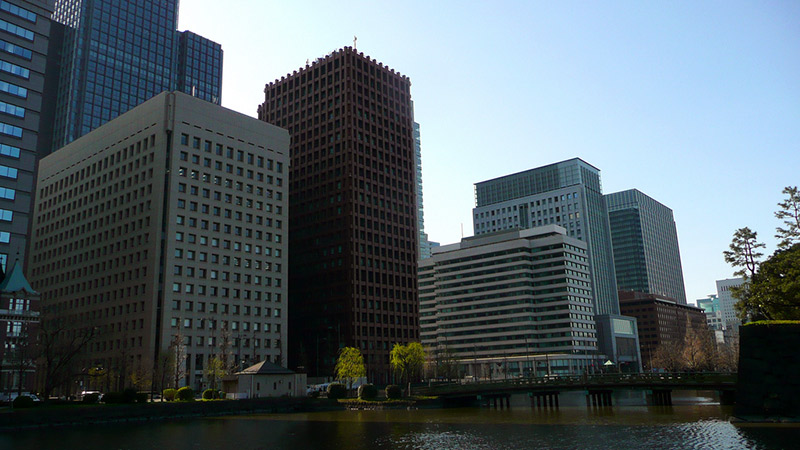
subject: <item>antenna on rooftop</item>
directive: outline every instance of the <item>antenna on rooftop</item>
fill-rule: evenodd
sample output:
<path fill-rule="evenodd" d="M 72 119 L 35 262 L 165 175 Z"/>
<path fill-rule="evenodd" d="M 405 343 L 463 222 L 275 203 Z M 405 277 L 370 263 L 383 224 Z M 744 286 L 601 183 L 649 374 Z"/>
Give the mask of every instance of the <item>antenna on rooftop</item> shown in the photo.
<path fill-rule="evenodd" d="M 354 35 L 354 42 L 353 47 L 354 51 L 356 48 L 357 38 L 358 37 Z"/>
<path fill-rule="evenodd" d="M 463 240 L 464 236 L 464 232 L 463 221 L 461 224 L 461 237 Z"/>

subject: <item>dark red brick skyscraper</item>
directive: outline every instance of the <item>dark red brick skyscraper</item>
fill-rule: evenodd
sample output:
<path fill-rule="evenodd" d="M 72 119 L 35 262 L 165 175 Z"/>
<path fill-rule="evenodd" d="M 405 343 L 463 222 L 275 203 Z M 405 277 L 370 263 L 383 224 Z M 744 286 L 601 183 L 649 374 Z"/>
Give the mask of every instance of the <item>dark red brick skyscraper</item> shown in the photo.
<path fill-rule="evenodd" d="M 346 46 L 265 87 L 265 101 L 259 108 L 259 119 L 289 130 L 291 136 L 289 260 L 289 366 L 306 366 L 310 376 L 332 374 L 338 349 L 345 346 L 359 347 L 364 355 L 370 381 L 384 383 L 390 380 L 389 353 L 394 343 L 405 343 L 419 340 L 416 265 L 418 257 L 412 108 L 409 79 Z"/>

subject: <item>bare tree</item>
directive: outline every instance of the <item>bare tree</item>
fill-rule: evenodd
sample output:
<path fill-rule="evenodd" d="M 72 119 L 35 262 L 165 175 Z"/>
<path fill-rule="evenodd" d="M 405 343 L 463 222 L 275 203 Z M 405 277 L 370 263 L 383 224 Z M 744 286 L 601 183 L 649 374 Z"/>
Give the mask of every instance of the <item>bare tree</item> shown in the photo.
<path fill-rule="evenodd" d="M 90 325 L 79 328 L 71 328 L 71 323 L 64 319 L 47 319 L 43 318 L 40 323 L 39 336 L 37 344 L 37 351 L 40 362 L 40 369 L 43 375 L 43 394 L 47 399 L 55 388 L 68 383 L 75 372 L 72 367 L 76 359 L 98 335 L 98 328 Z"/>
<path fill-rule="evenodd" d="M 180 387 L 181 381 L 186 375 L 186 351 L 183 334 L 179 328 L 173 336 L 173 339 L 168 350 L 173 354 L 172 363 L 173 363 L 172 370 L 173 380 L 174 382 L 173 387 L 176 389 Z"/>

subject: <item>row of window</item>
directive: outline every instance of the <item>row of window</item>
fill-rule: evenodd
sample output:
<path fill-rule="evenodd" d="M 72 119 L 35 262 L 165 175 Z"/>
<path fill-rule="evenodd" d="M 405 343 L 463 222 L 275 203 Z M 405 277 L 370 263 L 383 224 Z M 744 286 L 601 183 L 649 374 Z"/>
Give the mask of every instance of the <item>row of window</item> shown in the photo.
<path fill-rule="evenodd" d="M 29 10 L 13 4 L 9 2 L 4 0 L 0 0 L 0 10 L 7 12 L 30 22 L 35 24 L 37 19 L 37 15 L 33 12 Z"/>
<path fill-rule="evenodd" d="M 2 101 L 0 101 L 0 113 L 2 113 L 10 115 L 24 119 L 26 110 L 23 108 L 16 105 L 12 104 Z"/>
<path fill-rule="evenodd" d="M 34 40 L 34 32 L 25 28 L 16 25 L 1 19 L 0 20 L 0 30 L 20 37 L 27 40 L 32 41 Z"/>
<path fill-rule="evenodd" d="M 32 51 L 28 49 L 0 39 L 0 50 L 10 54 L 18 56 L 28 60 L 32 60 Z"/>
<path fill-rule="evenodd" d="M 30 79 L 30 70 L 26 68 L 20 66 L 0 59 L 0 71 L 1 71 L 26 79 Z"/>

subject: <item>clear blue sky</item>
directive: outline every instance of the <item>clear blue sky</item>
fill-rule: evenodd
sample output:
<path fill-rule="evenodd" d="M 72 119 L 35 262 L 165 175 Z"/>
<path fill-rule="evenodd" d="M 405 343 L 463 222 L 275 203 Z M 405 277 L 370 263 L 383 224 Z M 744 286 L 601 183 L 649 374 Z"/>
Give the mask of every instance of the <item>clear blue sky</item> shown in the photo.
<path fill-rule="evenodd" d="M 222 44 L 225 53 L 222 105 L 254 117 L 266 84 L 340 47 L 353 44 L 353 35 L 358 36 L 358 49 L 410 77 L 417 121 L 421 124 L 426 231 L 432 240 L 450 244 L 472 233 L 473 183 L 577 156 L 600 168 L 605 193 L 636 188 L 675 210 L 688 300 L 692 301 L 715 291 L 714 281 L 733 274 L 721 257 L 735 229 L 749 225 L 774 250 L 775 209 L 783 186 L 800 184 L 800 1 L 738 1 L 610 2 L 502 1 L 482 2 L 432 1 L 378 2 L 181 0 L 180 25 Z"/>

